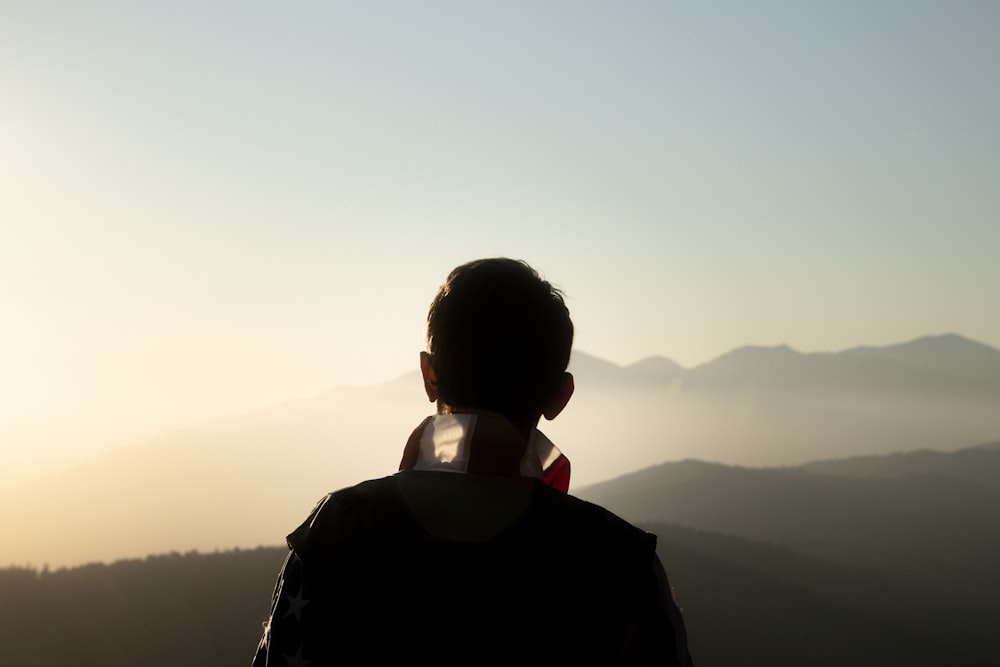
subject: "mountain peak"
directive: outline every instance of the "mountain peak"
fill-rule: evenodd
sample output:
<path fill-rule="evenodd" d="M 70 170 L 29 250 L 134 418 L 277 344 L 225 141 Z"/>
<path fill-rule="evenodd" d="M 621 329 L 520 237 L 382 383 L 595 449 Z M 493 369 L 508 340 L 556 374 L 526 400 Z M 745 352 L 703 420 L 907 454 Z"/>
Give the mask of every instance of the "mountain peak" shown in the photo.
<path fill-rule="evenodd" d="M 719 368 L 734 369 L 767 365 L 784 362 L 804 356 L 786 344 L 781 344 L 776 346 L 764 346 L 750 345 L 742 346 L 722 355 L 711 361 L 701 365 L 699 368 Z"/>
<path fill-rule="evenodd" d="M 921 337 L 907 342 L 881 347 L 859 347 L 843 352 L 845 356 L 869 360 L 882 359 L 923 371 L 951 376 L 960 374 L 970 378 L 995 380 L 1000 371 L 1000 350 L 954 333 Z"/>
<path fill-rule="evenodd" d="M 679 373 L 684 372 L 686 369 L 671 359 L 663 356 L 656 355 L 643 358 L 625 367 L 627 370 L 644 374 L 645 375 L 673 375 Z"/>

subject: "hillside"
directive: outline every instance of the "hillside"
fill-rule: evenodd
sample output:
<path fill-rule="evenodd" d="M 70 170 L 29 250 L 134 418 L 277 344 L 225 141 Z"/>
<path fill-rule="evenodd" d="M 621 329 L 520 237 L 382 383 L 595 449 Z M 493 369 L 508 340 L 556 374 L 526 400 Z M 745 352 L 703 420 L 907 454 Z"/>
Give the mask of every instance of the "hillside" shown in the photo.
<path fill-rule="evenodd" d="M 876 456 L 857 457 L 840 460 L 819 461 L 802 466 L 803 470 L 824 474 L 854 477 L 890 477 L 904 475 L 943 475 L 979 483 L 987 486 L 1000 487 L 1000 470 L 996 465 L 996 457 L 1000 450 L 999 441 L 950 453 L 924 450 Z"/>
<path fill-rule="evenodd" d="M 865 458 L 779 469 L 750 469 L 693 461 L 660 465 L 580 490 L 577 495 L 605 506 L 632 521 L 676 524 L 782 546 L 810 556 L 847 565 L 884 569 L 914 584 L 926 582 L 928 587 L 943 591 L 954 590 L 972 598 L 1000 588 L 1000 576 L 994 565 L 1000 557 L 1000 486 L 982 481 L 1000 479 L 1000 450 L 987 446 L 932 456 L 941 465 L 920 467 L 915 462 L 928 460 L 919 453 L 894 455 L 881 460 L 880 475 L 823 474 L 819 469 L 858 470 L 871 462 Z M 957 474 L 967 470 L 966 460 L 976 460 L 976 474 Z"/>
<path fill-rule="evenodd" d="M 154 667 L 171 665 L 247 667 L 266 618 L 273 581 L 287 550 L 276 548 L 209 554 L 171 554 L 128 561 L 41 572 L 18 567 L 0 571 L 0 665 L 7 667 L 55 667 L 65 665 L 89 665 L 105 667 Z"/>
<path fill-rule="evenodd" d="M 992 630 L 998 618 L 992 603 L 910 582 L 885 569 L 854 567 L 802 554 L 782 546 L 654 522 L 642 526 L 658 535 L 658 552 L 667 567 L 687 624 L 692 654 L 699 667 L 739 665 L 779 667 L 906 664 L 915 667 L 945 664 L 991 665 Z M 288 550 L 282 547 L 209 554 L 176 554 L 47 572 L 10 568 L 0 571 L 0 662 L 7 667 L 70 665 L 133 666 L 246 667 L 267 614 L 274 578 Z"/>
<path fill-rule="evenodd" d="M 993 628 L 1000 618 L 987 596 L 966 596 L 935 589 L 923 583 L 903 580 L 893 569 L 850 566 L 799 553 L 787 547 L 653 522 L 642 526 L 658 535 L 658 551 L 672 581 L 688 627 L 691 652 L 698 667 L 741 665 L 781 667 L 819 666 L 950 665 L 992 665 Z"/>

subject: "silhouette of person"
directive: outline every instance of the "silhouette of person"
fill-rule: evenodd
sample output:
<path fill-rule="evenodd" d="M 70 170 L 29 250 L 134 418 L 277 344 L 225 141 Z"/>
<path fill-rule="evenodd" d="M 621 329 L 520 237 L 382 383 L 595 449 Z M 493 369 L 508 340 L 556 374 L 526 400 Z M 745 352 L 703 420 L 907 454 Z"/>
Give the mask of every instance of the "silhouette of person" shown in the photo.
<path fill-rule="evenodd" d="M 399 473 L 334 492 L 321 500 L 303 524 L 287 537 L 290 550 L 275 587 L 270 615 L 253 666 L 353 664 L 626 664 L 691 665 L 684 624 L 650 535 L 600 507 L 568 495 L 570 462 L 536 427 L 541 417 L 556 418 L 575 391 L 572 374 L 567 373 L 574 328 L 561 294 L 524 262 L 498 257 L 470 262 L 453 269 L 431 304 L 427 321 L 427 351 L 419 354 L 425 392 L 438 409 L 412 432 L 404 447 Z"/>

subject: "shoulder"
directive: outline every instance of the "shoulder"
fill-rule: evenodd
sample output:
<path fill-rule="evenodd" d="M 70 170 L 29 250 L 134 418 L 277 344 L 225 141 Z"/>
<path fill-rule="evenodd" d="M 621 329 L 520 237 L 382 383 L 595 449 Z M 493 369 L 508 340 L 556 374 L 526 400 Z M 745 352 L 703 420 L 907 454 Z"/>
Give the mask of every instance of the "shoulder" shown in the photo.
<path fill-rule="evenodd" d="M 288 547 L 303 557 L 316 548 L 317 539 L 321 537 L 325 540 L 346 538 L 357 533 L 363 529 L 373 508 L 394 502 L 398 495 L 396 479 L 392 476 L 364 482 L 329 493 L 317 503 L 307 517 L 287 538 Z"/>
<path fill-rule="evenodd" d="M 652 551 L 655 549 L 656 536 L 639 528 L 600 505 L 545 487 L 540 496 L 543 504 L 547 505 L 546 511 L 553 514 L 553 522 L 565 526 L 570 530 L 584 530 L 609 539 L 625 541 Z"/>

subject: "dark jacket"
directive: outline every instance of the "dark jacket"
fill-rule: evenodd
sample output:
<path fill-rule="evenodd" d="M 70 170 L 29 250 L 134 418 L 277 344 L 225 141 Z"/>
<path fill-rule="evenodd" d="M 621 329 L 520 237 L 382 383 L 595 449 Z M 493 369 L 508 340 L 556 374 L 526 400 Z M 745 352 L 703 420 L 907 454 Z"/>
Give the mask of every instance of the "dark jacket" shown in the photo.
<path fill-rule="evenodd" d="M 533 479 L 492 477 L 436 472 L 405 472 L 345 489 L 324 498 L 288 540 L 291 551 L 275 590 L 271 615 L 253 667 L 282 665 L 391 664 L 405 661 L 415 664 L 690 664 L 684 628 L 654 550 L 655 538 L 595 505 L 554 490 Z"/>

